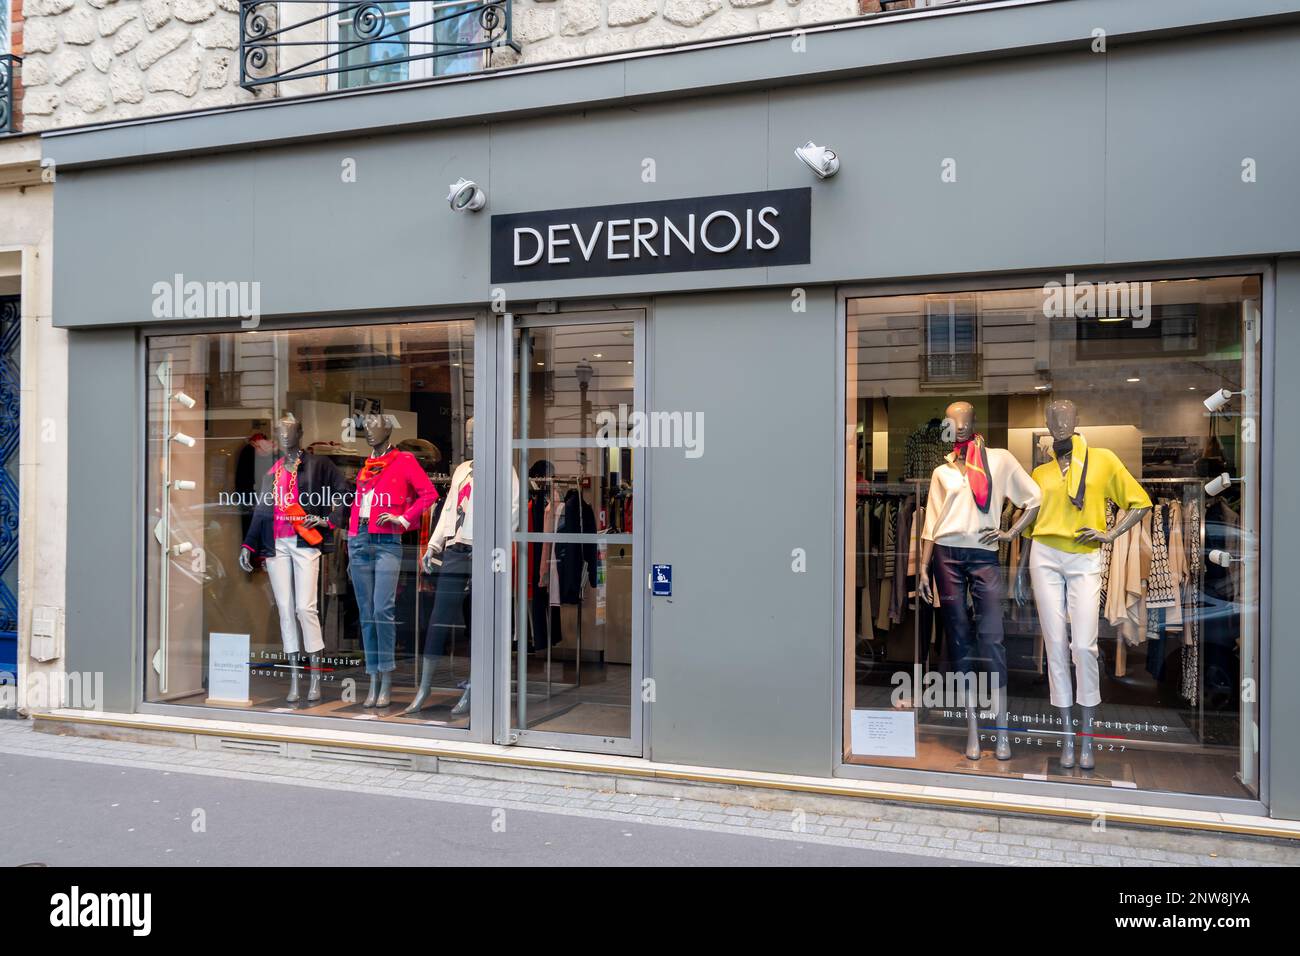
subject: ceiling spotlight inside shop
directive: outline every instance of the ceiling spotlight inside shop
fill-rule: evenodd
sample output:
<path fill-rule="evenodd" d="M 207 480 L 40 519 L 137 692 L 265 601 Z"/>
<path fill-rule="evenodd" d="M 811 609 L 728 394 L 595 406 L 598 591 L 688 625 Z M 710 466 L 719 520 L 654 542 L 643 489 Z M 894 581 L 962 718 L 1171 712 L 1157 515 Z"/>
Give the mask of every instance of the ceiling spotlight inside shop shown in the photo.
<path fill-rule="evenodd" d="M 1234 480 L 1239 481 L 1242 479 L 1233 479 L 1228 472 L 1225 472 L 1215 477 L 1204 486 L 1204 491 L 1208 496 L 1213 497 L 1222 493 L 1230 487 Z"/>
<path fill-rule="evenodd" d="M 817 175 L 819 179 L 826 179 L 835 175 L 839 170 L 840 162 L 836 153 L 831 148 L 816 145 L 812 140 L 803 146 L 795 149 L 796 156 Z"/>
<path fill-rule="evenodd" d="M 1228 568 L 1235 559 L 1229 552 L 1222 550 L 1215 549 L 1209 551 L 1207 556 L 1209 561 L 1218 566 Z"/>
<path fill-rule="evenodd" d="M 462 177 L 455 183 L 451 185 L 447 200 L 451 209 L 457 212 L 475 212 L 481 210 L 486 204 L 486 192 L 473 181 Z"/>
<path fill-rule="evenodd" d="M 1136 376 L 1130 376 L 1125 380 L 1129 383 L 1137 383 L 1141 381 L 1140 377 Z"/>
<path fill-rule="evenodd" d="M 172 437 L 172 440 L 187 447 L 193 448 L 196 443 L 196 439 L 182 432 L 177 431 Z"/>
<path fill-rule="evenodd" d="M 1233 392 L 1225 388 L 1218 390 L 1205 399 L 1203 403 L 1206 408 L 1212 413 L 1217 412 L 1226 406 L 1233 396 L 1241 392 Z"/>
<path fill-rule="evenodd" d="M 173 399 L 188 409 L 194 408 L 196 404 L 195 399 L 182 391 L 178 391 L 173 397 Z"/>

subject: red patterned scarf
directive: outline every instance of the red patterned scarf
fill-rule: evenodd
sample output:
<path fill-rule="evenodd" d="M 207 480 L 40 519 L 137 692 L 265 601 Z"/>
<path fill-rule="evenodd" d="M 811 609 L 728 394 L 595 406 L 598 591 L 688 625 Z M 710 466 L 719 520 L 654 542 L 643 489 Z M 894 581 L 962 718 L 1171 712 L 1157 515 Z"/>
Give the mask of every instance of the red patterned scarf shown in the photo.
<path fill-rule="evenodd" d="M 966 476 L 977 506 L 983 514 L 988 512 L 991 498 L 991 480 L 983 435 L 975 434 L 969 440 L 956 442 L 954 446 L 954 458 L 966 460 Z"/>
<path fill-rule="evenodd" d="M 366 484 L 379 476 L 391 460 L 396 449 L 391 449 L 382 456 L 367 458 L 363 467 L 357 477 L 358 484 Z"/>

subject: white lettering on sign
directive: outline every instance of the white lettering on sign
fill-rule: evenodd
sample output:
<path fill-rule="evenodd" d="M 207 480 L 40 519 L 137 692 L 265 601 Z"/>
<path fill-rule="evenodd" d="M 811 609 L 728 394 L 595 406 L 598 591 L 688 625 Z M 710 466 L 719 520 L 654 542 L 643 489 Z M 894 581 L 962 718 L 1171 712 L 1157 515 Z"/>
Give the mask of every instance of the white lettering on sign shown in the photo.
<path fill-rule="evenodd" d="M 731 252 L 743 243 L 746 250 L 774 250 L 780 245 L 782 236 L 776 221 L 780 214 L 778 208 L 768 205 L 759 209 L 745 208 L 743 221 L 735 212 L 724 209 L 712 211 L 697 224 L 697 216 L 692 212 L 676 222 L 671 216 L 602 220 L 594 223 L 586 236 L 578 223 L 560 223 L 547 226 L 545 235 L 537 228 L 522 226 L 513 228 L 513 264 L 517 267 L 527 267 L 545 261 L 550 264 L 567 264 L 573 261 L 569 247 L 575 245 L 583 260 L 589 263 L 602 240 L 606 260 L 624 260 L 670 256 L 676 248 L 695 254 L 697 240 L 709 251 L 720 254 Z"/>
<path fill-rule="evenodd" d="M 533 265 L 541 259 L 544 249 L 544 244 L 542 236 L 538 230 L 528 227 L 521 227 L 514 230 L 514 259 L 515 265 L 520 266 Z M 536 252 L 531 258 L 525 259 L 521 256 L 521 238 L 524 233 L 530 234 L 536 242 Z"/>

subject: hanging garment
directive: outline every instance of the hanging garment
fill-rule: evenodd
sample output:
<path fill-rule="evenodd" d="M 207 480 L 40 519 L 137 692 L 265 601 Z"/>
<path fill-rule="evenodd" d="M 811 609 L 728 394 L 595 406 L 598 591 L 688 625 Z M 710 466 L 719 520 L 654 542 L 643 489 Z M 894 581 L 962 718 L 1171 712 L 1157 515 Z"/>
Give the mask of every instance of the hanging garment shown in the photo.
<path fill-rule="evenodd" d="M 1153 507 L 1143 520 L 1151 539 L 1151 564 L 1147 582 L 1146 604 L 1149 609 L 1172 607 L 1176 604 L 1176 592 L 1170 569 L 1170 564 L 1166 525 L 1167 508 L 1161 504 Z"/>
<path fill-rule="evenodd" d="M 943 461 L 945 455 L 950 449 L 950 444 L 945 440 L 943 422 L 936 418 L 917 428 L 907 439 L 904 448 L 904 480 L 928 477 Z"/>
<path fill-rule="evenodd" d="M 879 584 L 878 609 L 875 627 L 883 631 L 888 631 L 890 627 L 889 611 L 893 585 L 892 576 L 881 580 Z"/>
<path fill-rule="evenodd" d="M 597 547 L 593 540 L 582 543 L 557 543 L 554 548 L 559 569 L 560 603 L 573 605 L 581 603 L 581 588 L 584 571 L 590 588 L 595 589 L 598 583 L 598 558 Z M 592 534 L 596 531 L 595 512 L 575 488 L 568 491 L 565 498 L 563 515 L 557 524 L 557 534 Z"/>
<path fill-rule="evenodd" d="M 1109 572 L 1114 546 L 1113 542 L 1105 541 L 1101 547 L 1103 576 L 1099 613 L 1104 613 L 1107 600 L 1107 589 L 1109 581 Z M 1106 505 L 1106 520 L 1105 529 L 1109 531 L 1115 527 L 1118 508 L 1113 502 L 1108 501 Z"/>
<path fill-rule="evenodd" d="M 1146 670 L 1158 682 L 1163 679 L 1165 668 L 1165 637 L 1163 627 L 1164 609 L 1148 607 L 1147 613 Z"/>
<path fill-rule="evenodd" d="M 1187 624 L 1184 631 L 1184 642 L 1182 650 L 1182 676 L 1180 690 L 1183 697 L 1194 707 L 1199 703 L 1200 676 L 1199 671 L 1200 617 L 1196 609 L 1199 598 L 1199 573 L 1201 569 L 1201 514 L 1199 501 L 1191 501 L 1187 508 L 1187 550 L 1188 574 L 1184 586 L 1184 605 Z"/>
<path fill-rule="evenodd" d="M 1005 501 L 999 521 L 999 526 L 1007 528 L 1011 527 L 1016 519 L 1017 511 L 1011 501 Z M 1010 541 L 1001 541 L 997 544 L 1000 565 L 1005 569 L 1008 565 L 1010 546 Z"/>
<path fill-rule="evenodd" d="M 1143 555 L 1149 554 L 1150 544 L 1145 522 L 1140 522 L 1129 529 L 1114 542 L 1108 572 L 1105 617 L 1110 624 L 1119 628 L 1126 642 L 1133 647 L 1145 641 L 1146 622 L 1144 600 L 1143 563 L 1150 560 Z M 1127 515 L 1126 511 L 1118 510 L 1115 519 L 1117 523 Z"/>
<path fill-rule="evenodd" d="M 882 577 L 888 579 L 892 578 L 894 572 L 897 507 L 897 502 L 888 499 L 884 505 L 882 517 L 882 528 L 883 532 L 881 549 L 883 570 Z"/>
<path fill-rule="evenodd" d="M 894 623 L 901 623 L 906 605 L 910 549 L 911 535 L 916 504 L 914 500 L 909 498 L 899 506 L 896 523 L 894 561 L 894 568 L 889 609 L 889 620 Z"/>
<path fill-rule="evenodd" d="M 1183 533 L 1184 509 L 1180 501 L 1167 502 L 1167 518 L 1169 570 L 1174 601 L 1166 613 L 1166 627 L 1172 629 L 1183 629 L 1184 619 L 1182 608 L 1184 586 L 1188 575 L 1187 564 L 1187 557 Z"/>
<path fill-rule="evenodd" d="M 918 574 L 921 540 L 921 530 L 924 526 L 926 509 L 918 506 L 911 521 L 908 538 L 907 559 L 907 573 L 909 577 L 914 577 Z"/>

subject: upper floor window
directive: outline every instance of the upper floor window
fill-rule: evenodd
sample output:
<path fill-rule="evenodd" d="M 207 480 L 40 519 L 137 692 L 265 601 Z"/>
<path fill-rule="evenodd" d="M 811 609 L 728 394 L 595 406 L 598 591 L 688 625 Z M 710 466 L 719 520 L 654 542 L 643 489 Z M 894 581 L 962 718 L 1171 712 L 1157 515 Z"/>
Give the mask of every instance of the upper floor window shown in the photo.
<path fill-rule="evenodd" d="M 486 69 L 493 47 L 512 46 L 508 0 L 339 0 L 326 7 L 312 0 L 241 0 L 241 85 L 249 88 L 271 83 L 294 83 L 281 93 L 314 92 L 321 89 L 347 89 Z"/>
<path fill-rule="evenodd" d="M 375 4 L 341 3 L 337 21 L 339 48 L 339 89 L 475 71 L 486 66 L 486 51 L 481 49 L 462 50 L 483 43 L 487 38 L 487 33 L 476 13 L 483 9 L 482 3 L 433 2 L 429 0 L 396 0 Z M 379 10 L 383 13 L 382 24 L 376 14 Z"/>

